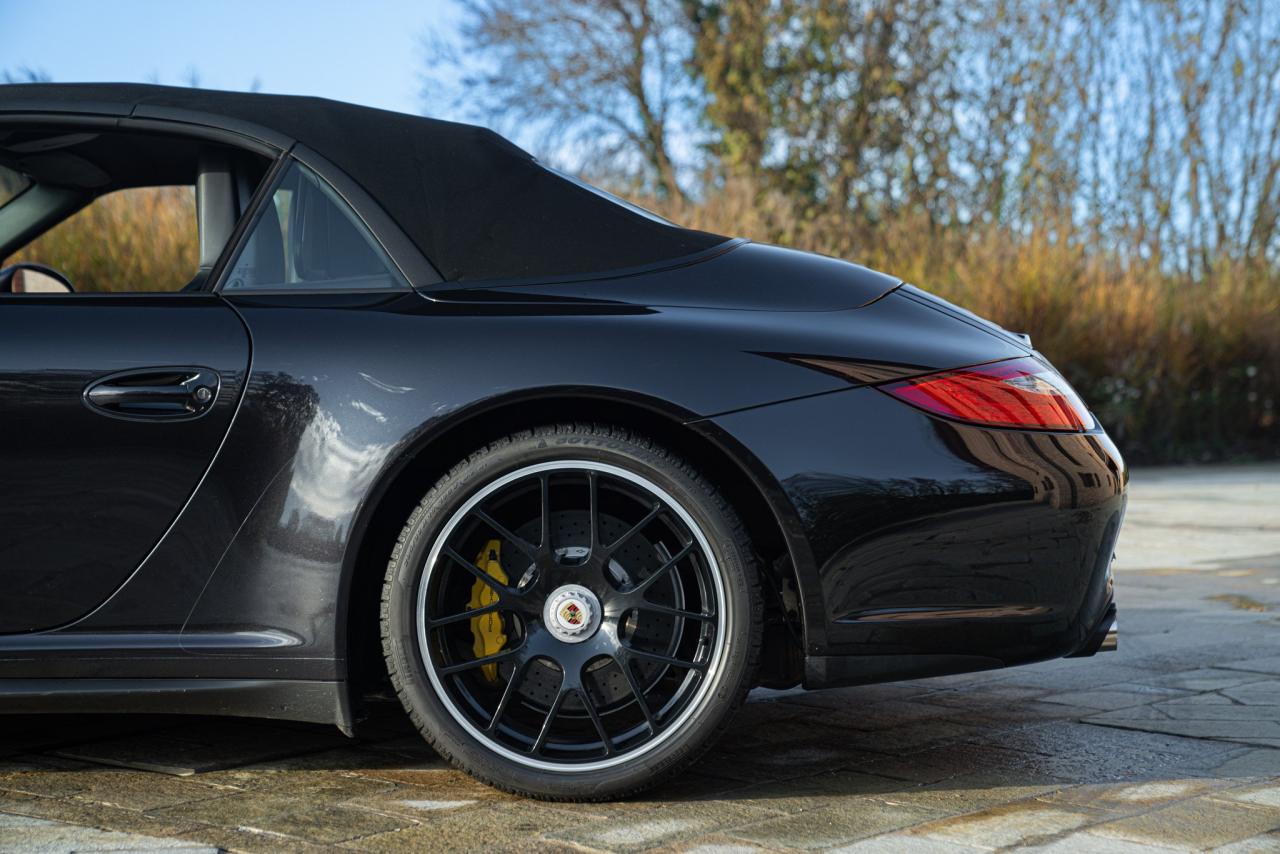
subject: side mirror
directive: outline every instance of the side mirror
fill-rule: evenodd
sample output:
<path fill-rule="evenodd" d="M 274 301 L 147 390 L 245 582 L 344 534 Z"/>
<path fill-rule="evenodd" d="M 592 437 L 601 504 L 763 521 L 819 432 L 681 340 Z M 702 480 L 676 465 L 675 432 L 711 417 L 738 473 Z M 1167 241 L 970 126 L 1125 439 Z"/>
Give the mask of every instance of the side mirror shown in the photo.
<path fill-rule="evenodd" d="M 57 271 L 47 266 L 30 263 L 19 263 L 0 269 L 0 293 L 73 293 L 74 291 L 69 281 Z"/>

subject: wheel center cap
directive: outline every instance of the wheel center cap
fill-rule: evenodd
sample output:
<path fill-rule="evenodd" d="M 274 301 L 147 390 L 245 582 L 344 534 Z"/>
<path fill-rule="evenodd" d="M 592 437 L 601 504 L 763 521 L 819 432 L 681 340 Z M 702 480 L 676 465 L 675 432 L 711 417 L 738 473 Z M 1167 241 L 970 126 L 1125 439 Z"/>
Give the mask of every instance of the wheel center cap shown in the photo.
<path fill-rule="evenodd" d="M 584 641 L 591 637 L 600 626 L 601 612 L 599 600 L 590 590 L 580 585 L 570 584 L 556 589 L 548 598 L 543 612 L 544 624 L 557 639 L 567 643 L 576 643 Z"/>

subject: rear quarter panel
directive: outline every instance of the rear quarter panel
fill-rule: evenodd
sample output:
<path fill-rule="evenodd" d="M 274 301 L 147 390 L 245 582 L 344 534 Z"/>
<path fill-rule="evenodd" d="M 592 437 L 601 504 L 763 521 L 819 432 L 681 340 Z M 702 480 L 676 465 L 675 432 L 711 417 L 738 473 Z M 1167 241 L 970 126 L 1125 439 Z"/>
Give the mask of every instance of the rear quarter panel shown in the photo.
<path fill-rule="evenodd" d="M 1105 433 L 1061 434 L 979 428 L 931 417 L 870 387 L 723 415 L 713 423 L 757 453 L 795 512 L 805 541 L 811 546 L 817 600 L 810 616 L 810 654 L 877 656 L 966 656 L 1006 664 L 1060 656 L 1075 651 L 1107 607 L 1110 558 L 1124 508 L 1127 474 L 1123 461 Z M 789 441 L 775 441 L 785 431 Z"/>

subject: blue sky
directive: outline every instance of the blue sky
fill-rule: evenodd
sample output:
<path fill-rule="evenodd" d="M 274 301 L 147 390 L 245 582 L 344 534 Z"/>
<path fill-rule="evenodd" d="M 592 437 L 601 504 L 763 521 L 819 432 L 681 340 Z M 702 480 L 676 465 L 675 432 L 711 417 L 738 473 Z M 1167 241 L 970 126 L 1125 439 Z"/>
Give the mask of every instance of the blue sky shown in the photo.
<path fill-rule="evenodd" d="M 431 29 L 448 39 L 457 13 L 450 0 L 309 0 L 217 0 L 213 2 L 166 2 L 142 0 L 0 0 L 0 33 L 5 34 L 0 70 L 16 71 L 23 67 L 44 70 L 57 82 L 129 81 L 187 85 L 194 71 L 203 87 L 248 90 L 257 80 L 262 91 L 290 94 L 313 94 L 390 109 L 447 116 L 444 108 L 433 110 L 421 95 L 425 56 L 424 35 Z"/>

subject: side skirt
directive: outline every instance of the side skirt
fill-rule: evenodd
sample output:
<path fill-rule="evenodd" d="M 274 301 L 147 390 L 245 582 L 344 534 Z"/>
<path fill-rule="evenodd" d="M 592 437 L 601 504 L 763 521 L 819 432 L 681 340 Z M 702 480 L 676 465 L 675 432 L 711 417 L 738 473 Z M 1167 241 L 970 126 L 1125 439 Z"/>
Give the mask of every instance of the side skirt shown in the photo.
<path fill-rule="evenodd" d="M 32 678 L 28 679 L 0 679 L 0 714 L 65 713 L 142 713 L 219 715 L 267 718 L 333 724 L 346 734 L 351 736 L 354 723 L 346 683 L 334 681 L 255 679 L 185 679 L 151 678 L 60 679 Z"/>

